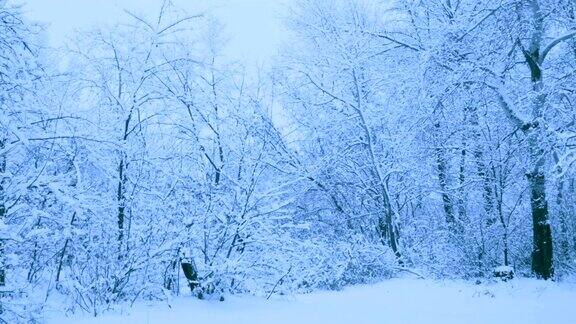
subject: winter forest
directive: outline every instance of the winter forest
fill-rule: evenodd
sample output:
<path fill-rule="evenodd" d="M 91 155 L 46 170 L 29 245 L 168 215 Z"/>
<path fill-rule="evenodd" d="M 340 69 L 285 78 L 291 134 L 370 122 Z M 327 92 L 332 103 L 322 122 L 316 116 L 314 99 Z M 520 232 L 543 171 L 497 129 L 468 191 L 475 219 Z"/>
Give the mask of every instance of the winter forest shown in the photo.
<path fill-rule="evenodd" d="M 268 299 L 345 289 L 408 277 L 412 280 L 470 282 L 470 287 L 524 282 L 564 290 L 576 298 L 576 286 L 567 286 L 576 275 L 576 3 L 572 0 L 290 0 L 280 19 L 290 34 L 267 68 L 257 70 L 227 57 L 224 25 L 207 12 L 188 12 L 165 0 L 152 16 L 140 16 L 135 8 L 125 8 L 125 22 L 76 32 L 72 46 L 57 49 L 47 44 L 43 26 L 25 17 L 25 4 L 0 0 L 0 323 L 43 323 L 54 308 L 67 316 L 98 317 L 120 306 L 149 302 L 161 303 L 178 298 L 219 305 L 240 296 Z M 568 323 L 568 314 L 555 314 Z"/>

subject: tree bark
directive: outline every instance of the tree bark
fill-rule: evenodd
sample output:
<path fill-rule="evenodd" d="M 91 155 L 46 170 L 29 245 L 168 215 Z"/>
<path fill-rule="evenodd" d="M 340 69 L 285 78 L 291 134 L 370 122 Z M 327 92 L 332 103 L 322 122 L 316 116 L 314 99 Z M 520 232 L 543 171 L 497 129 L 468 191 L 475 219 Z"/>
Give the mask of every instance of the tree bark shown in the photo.
<path fill-rule="evenodd" d="M 181 268 L 187 280 L 187 282 L 191 292 L 193 293 L 195 289 L 199 286 L 199 276 L 198 271 L 193 258 L 189 250 L 187 249 L 181 249 L 179 253 L 180 255 L 180 262 Z M 201 293 L 199 293 L 197 297 L 201 298 Z"/>
<path fill-rule="evenodd" d="M 68 237 L 67 237 L 59 257 L 59 261 L 56 276 L 55 283 L 59 283 L 61 272 L 63 266 L 64 260 L 64 258 L 66 254 L 68 246 L 72 238 Z M 71 219 L 70 223 L 70 227 L 72 227 L 75 220 L 76 214 L 76 212 L 74 212 Z"/>
<path fill-rule="evenodd" d="M 5 180 L 6 164 L 6 158 L 4 150 L 5 148 L 5 141 L 3 138 L 0 142 L 0 224 L 4 223 L 7 211 L 6 206 Z M 6 275 L 5 244 L 4 239 L 0 236 L 0 287 L 6 285 Z"/>
<path fill-rule="evenodd" d="M 354 92 L 356 101 L 356 105 L 352 105 L 360 121 L 359 125 L 363 132 L 366 142 L 366 146 L 371 168 L 371 172 L 374 178 L 375 184 L 379 189 L 378 196 L 378 202 L 381 207 L 382 214 L 379 218 L 377 227 L 382 243 L 389 245 L 395 255 L 399 265 L 403 264 L 399 241 L 399 231 L 396 220 L 394 218 L 396 215 L 391 203 L 388 187 L 375 152 L 374 143 L 374 139 L 369 125 L 364 115 L 364 94 L 361 88 L 356 70 L 352 70 L 352 77 L 355 85 Z"/>
<path fill-rule="evenodd" d="M 554 275 L 553 262 L 553 253 L 551 229 L 548 212 L 548 206 L 545 191 L 545 175 L 541 172 L 535 172 L 527 175 L 531 191 L 531 203 L 533 223 L 533 241 L 532 264 L 532 269 L 538 278 L 549 279 Z"/>
<path fill-rule="evenodd" d="M 484 210 L 489 223 L 492 222 L 494 214 L 494 205 L 493 201 L 494 193 L 492 188 L 494 179 L 490 177 L 489 170 L 484 160 L 484 152 L 481 143 L 481 137 L 478 112 L 476 107 L 470 106 L 465 109 L 467 123 L 471 126 L 472 138 L 474 142 L 474 147 L 473 154 L 475 161 L 478 176 L 482 181 L 482 194 L 484 202 Z"/>
<path fill-rule="evenodd" d="M 122 250 L 122 246 L 124 238 L 125 212 L 125 190 L 126 180 L 124 159 L 121 158 L 118 168 L 118 176 L 119 174 L 117 193 L 117 205 L 118 203 L 117 212 L 118 240 L 119 247 L 118 250 L 120 254 Z"/>
<path fill-rule="evenodd" d="M 436 168 L 440 187 L 444 210 L 446 223 L 451 226 L 455 224 L 456 219 L 454 213 L 454 205 L 451 197 L 448 191 L 448 185 L 446 153 L 442 147 L 439 146 L 435 148 L 436 160 Z M 434 127 L 439 131 L 440 123 L 435 123 Z M 435 144 L 440 146 L 440 143 Z"/>

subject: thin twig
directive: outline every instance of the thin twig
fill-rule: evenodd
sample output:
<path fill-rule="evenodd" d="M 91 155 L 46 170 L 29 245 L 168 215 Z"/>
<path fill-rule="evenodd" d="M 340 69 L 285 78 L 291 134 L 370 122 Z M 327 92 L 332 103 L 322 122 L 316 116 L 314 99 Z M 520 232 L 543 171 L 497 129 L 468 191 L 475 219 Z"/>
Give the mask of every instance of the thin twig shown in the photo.
<path fill-rule="evenodd" d="M 272 295 L 277 287 L 290 272 L 291 272 L 292 266 L 290 266 L 288 270 L 276 283 L 273 288 L 268 295 L 266 299 L 268 300 Z"/>

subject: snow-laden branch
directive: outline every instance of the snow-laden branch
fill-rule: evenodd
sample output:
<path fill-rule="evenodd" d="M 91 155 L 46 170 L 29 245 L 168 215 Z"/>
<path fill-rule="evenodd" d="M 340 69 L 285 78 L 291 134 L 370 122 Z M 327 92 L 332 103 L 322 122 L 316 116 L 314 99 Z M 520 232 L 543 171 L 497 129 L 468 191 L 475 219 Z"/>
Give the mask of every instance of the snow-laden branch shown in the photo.
<path fill-rule="evenodd" d="M 574 30 L 564 35 L 557 38 L 551 42 L 546 46 L 542 52 L 539 62 L 541 64 L 542 64 L 549 53 L 553 48 L 559 44 L 564 41 L 566 41 L 576 36 L 576 30 Z"/>
<path fill-rule="evenodd" d="M 384 34 L 362 31 L 362 34 L 364 34 L 375 37 L 384 39 L 400 46 L 410 50 L 418 52 L 422 50 L 423 49 L 418 46 L 412 45 L 409 44 L 392 37 Z"/>
<path fill-rule="evenodd" d="M 499 103 L 507 117 L 515 127 L 522 128 L 527 124 L 524 120 L 517 115 L 513 108 L 513 105 L 509 99 L 499 87 L 484 82 L 484 85 L 490 89 L 495 93 Z"/>

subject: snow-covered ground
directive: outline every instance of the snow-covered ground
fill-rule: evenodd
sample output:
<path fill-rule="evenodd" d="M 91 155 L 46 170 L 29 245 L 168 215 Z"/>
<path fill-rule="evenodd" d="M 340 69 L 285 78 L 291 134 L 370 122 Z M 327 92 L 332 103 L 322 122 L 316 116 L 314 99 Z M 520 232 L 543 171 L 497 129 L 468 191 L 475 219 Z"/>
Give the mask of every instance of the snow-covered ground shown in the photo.
<path fill-rule="evenodd" d="M 60 324 L 82 324 L 95 323 L 118 324 L 141 323 L 159 324 L 194 323 L 215 324 L 224 323 L 243 324 L 273 324 L 328 323 L 332 324 L 389 323 L 440 323 L 444 324 L 501 323 L 511 324 L 516 323 L 576 323 L 576 283 L 555 283 L 524 279 L 518 279 L 505 283 L 490 283 L 478 285 L 463 282 L 408 279 L 394 279 L 376 285 L 352 287 L 339 292 L 326 292 L 267 300 L 254 297 L 228 297 L 225 302 L 213 301 L 203 301 L 182 297 L 168 303 L 140 304 L 123 312 L 107 314 L 97 318 L 53 316 L 49 323 Z"/>

